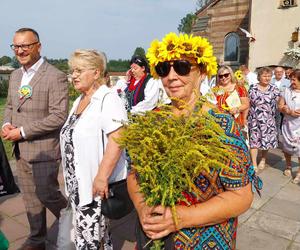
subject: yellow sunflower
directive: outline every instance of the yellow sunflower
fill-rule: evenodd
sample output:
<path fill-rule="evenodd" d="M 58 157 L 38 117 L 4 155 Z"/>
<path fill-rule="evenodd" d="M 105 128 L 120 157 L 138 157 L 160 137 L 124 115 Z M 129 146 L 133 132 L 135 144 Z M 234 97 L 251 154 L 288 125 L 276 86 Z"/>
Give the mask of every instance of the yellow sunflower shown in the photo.
<path fill-rule="evenodd" d="M 154 78 L 159 78 L 155 71 L 155 67 L 159 62 L 168 61 L 174 60 L 182 58 L 188 58 L 192 60 L 196 60 L 197 64 L 204 64 L 208 76 L 215 75 L 217 71 L 217 63 L 216 58 L 213 54 L 213 50 L 212 46 L 208 41 L 208 40 L 199 36 L 196 36 L 184 34 L 177 35 L 176 33 L 172 32 L 164 37 L 161 42 L 157 40 L 153 41 L 146 55 L 149 61 L 150 66 L 150 70 Z"/>
<path fill-rule="evenodd" d="M 237 70 L 236 72 L 235 70 L 234 76 L 235 76 L 237 80 L 244 80 L 244 76 L 241 70 Z"/>

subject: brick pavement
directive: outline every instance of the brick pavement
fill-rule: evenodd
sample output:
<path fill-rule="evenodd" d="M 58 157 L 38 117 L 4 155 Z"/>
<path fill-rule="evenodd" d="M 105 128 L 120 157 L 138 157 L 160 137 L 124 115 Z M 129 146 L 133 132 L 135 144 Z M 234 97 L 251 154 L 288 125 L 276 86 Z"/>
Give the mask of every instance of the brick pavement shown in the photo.
<path fill-rule="evenodd" d="M 264 185 L 261 199 L 255 194 L 255 199 L 250 209 L 244 214 L 239 217 L 239 224 L 237 246 L 237 250 L 300 250 L 300 185 L 295 185 L 290 182 L 291 178 L 286 177 L 281 174 L 284 167 L 283 155 L 279 149 L 270 151 L 266 169 L 260 172 L 259 176 L 263 179 Z M 0 227 L 10 241 L 10 250 L 17 250 L 24 242 L 29 232 L 28 224 L 23 203 L 20 195 L 0 198 Z M 46 250 L 55 249 L 54 244 L 55 240 L 53 236 L 56 228 L 56 223 L 51 227 L 55 217 L 50 213 L 48 213 L 48 222 L 49 228 L 48 235 L 49 243 Z M 126 250 L 133 249 L 134 244 L 127 242 L 122 249 Z M 293 157 L 294 175 L 297 169 L 297 159 Z M 60 172 L 59 180 L 63 187 L 62 175 Z M 12 168 L 14 172 L 14 164 L 12 161 Z"/>

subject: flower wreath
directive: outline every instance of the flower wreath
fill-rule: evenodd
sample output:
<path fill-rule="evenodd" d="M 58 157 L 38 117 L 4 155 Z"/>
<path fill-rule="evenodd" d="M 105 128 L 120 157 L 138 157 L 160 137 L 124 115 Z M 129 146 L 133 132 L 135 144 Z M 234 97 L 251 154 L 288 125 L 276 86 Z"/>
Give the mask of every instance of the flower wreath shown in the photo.
<path fill-rule="evenodd" d="M 237 70 L 236 72 L 235 70 L 234 76 L 235 76 L 237 80 L 245 80 L 244 77 L 244 76 L 241 70 Z"/>
<path fill-rule="evenodd" d="M 216 58 L 213 54 L 213 48 L 206 38 L 201 38 L 203 37 L 184 34 L 180 34 L 178 35 L 172 32 L 163 37 L 162 41 L 156 40 L 152 41 L 150 48 L 149 48 L 146 56 L 149 61 L 151 75 L 155 78 L 159 78 L 155 70 L 155 66 L 160 62 L 161 62 L 179 59 L 183 57 L 190 59 L 196 60 L 197 64 L 202 64 L 205 66 L 206 72 L 209 77 L 216 74 L 217 70 L 217 63 Z"/>

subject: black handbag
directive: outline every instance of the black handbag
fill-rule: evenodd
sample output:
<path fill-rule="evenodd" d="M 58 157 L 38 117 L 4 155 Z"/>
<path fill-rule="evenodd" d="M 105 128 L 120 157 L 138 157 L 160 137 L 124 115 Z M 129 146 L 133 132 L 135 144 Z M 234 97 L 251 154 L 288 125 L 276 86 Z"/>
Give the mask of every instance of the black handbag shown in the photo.
<path fill-rule="evenodd" d="M 131 212 L 133 210 L 134 206 L 129 196 L 127 188 L 127 180 L 125 179 L 109 184 L 109 197 L 105 199 L 102 200 L 101 205 L 101 211 L 103 215 L 110 219 L 114 219 L 116 220 L 121 218 L 125 216 Z M 102 129 L 102 140 L 103 156 L 104 154 L 105 145 L 104 142 L 104 132 Z M 107 94 L 104 95 L 101 105 L 101 111 L 102 113 L 104 99 Z"/>
<path fill-rule="evenodd" d="M 110 219 L 119 219 L 125 216 L 131 212 L 133 210 L 134 206 L 129 196 L 127 189 L 127 183 L 126 179 L 120 181 L 109 184 L 109 197 L 106 199 L 102 200 L 101 205 L 101 211 L 103 215 Z"/>
<path fill-rule="evenodd" d="M 13 174 L 8 160 L 5 152 L 5 148 L 4 147 L 1 138 L 0 141 L 0 188 L 0 197 L 7 195 L 18 193 L 21 192 L 15 182 Z"/>

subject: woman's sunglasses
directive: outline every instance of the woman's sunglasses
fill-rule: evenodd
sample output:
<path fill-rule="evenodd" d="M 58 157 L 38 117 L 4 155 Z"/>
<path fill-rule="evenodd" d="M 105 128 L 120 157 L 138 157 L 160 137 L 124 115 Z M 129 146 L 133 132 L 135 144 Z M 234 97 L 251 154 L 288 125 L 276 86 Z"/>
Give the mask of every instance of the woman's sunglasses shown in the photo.
<path fill-rule="evenodd" d="M 173 60 L 175 61 L 171 61 L 159 62 L 155 67 L 156 73 L 161 77 L 166 77 L 169 73 L 171 69 L 172 66 L 174 70 L 178 75 L 183 76 L 184 76 L 190 73 L 191 69 L 192 66 L 197 64 L 191 64 L 189 61 L 185 60 Z"/>
<path fill-rule="evenodd" d="M 226 74 L 222 74 L 218 75 L 219 79 L 226 78 L 231 74 L 229 73 L 224 73 Z"/>

